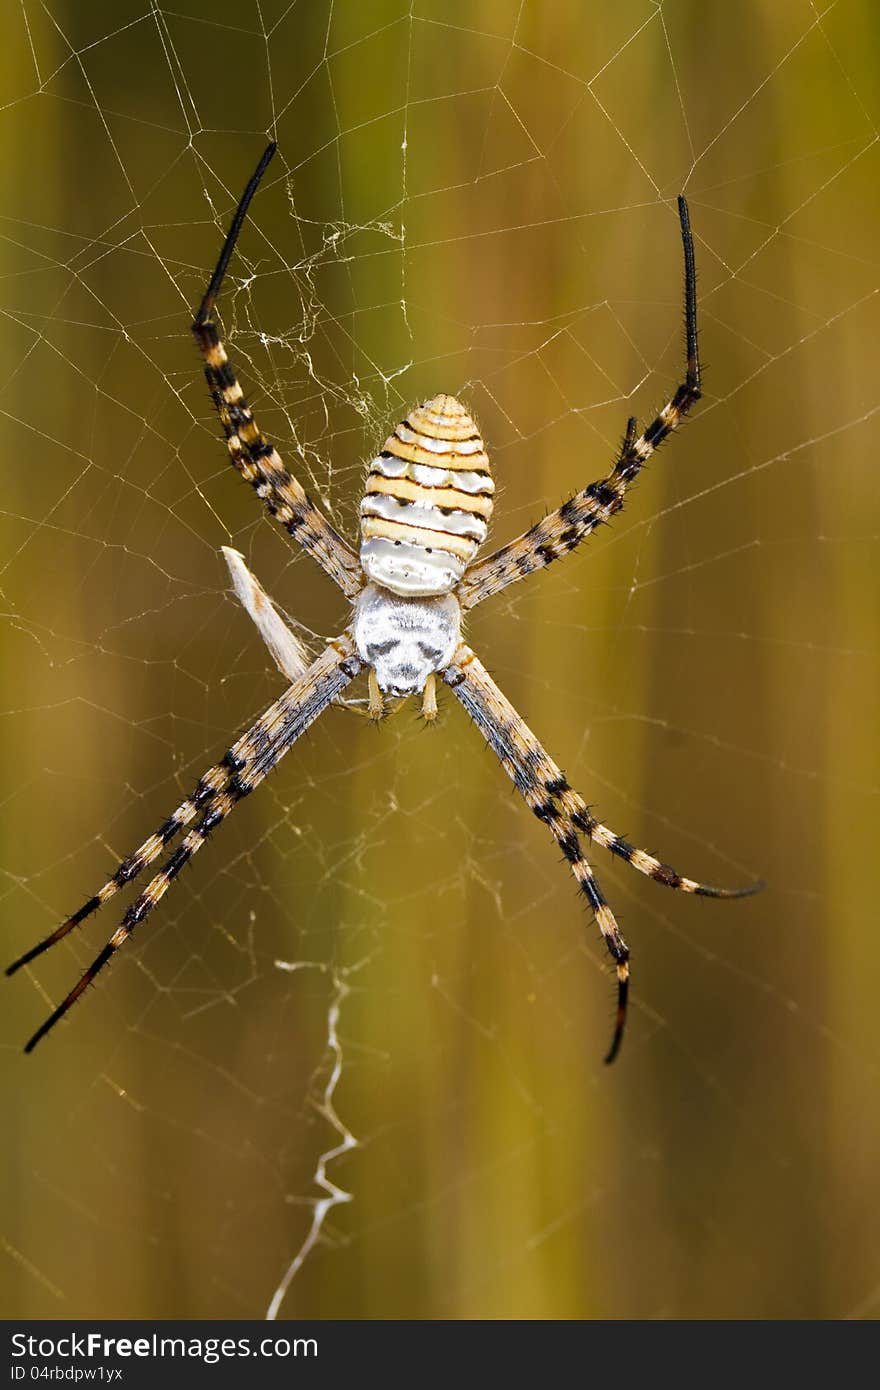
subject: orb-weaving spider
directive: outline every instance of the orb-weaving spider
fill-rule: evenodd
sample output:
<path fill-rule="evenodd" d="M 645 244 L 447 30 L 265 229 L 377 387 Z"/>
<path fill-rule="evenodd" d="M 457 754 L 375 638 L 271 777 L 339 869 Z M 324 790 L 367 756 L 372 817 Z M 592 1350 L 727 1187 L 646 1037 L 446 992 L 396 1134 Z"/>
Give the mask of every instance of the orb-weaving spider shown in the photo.
<path fill-rule="evenodd" d="M 441 394 L 409 413 L 371 464 L 361 511 L 361 543 L 359 557 L 324 517 L 259 430 L 229 361 L 213 317 L 215 304 L 250 203 L 276 148 L 268 145 L 240 201 L 215 270 L 192 326 L 233 465 L 266 503 L 267 509 L 338 585 L 353 607 L 352 622 L 200 779 L 194 791 L 77 912 L 7 969 L 10 975 L 56 943 L 135 878 L 186 828 L 193 826 L 122 918 L 121 924 L 69 994 L 26 1044 L 28 1053 L 61 1018 L 163 896 L 179 873 L 242 798 L 252 792 L 314 721 L 364 668 L 369 674 L 369 712 L 375 720 L 383 715 L 383 696 L 421 694 L 425 720 L 435 719 L 437 675 L 456 696 L 536 816 L 549 827 L 594 915 L 616 966 L 618 993 L 616 1024 L 606 1061 L 613 1061 L 623 1040 L 629 977 L 629 952 L 584 853 L 580 836 L 603 846 L 655 881 L 685 892 L 719 898 L 743 897 L 762 885 L 732 890 L 708 886 L 683 876 L 599 823 L 461 637 L 462 613 L 569 552 L 622 507 L 626 490 L 656 448 L 679 424 L 701 395 L 693 244 L 685 198 L 677 199 L 684 253 L 687 370 L 684 382 L 641 435 L 631 417 L 617 461 L 606 479 L 592 483 L 515 540 L 474 565 L 474 555 L 486 536 L 495 492 L 488 459 L 473 419 L 455 398 Z M 262 619 L 250 604 L 269 646 L 278 615 Z"/>

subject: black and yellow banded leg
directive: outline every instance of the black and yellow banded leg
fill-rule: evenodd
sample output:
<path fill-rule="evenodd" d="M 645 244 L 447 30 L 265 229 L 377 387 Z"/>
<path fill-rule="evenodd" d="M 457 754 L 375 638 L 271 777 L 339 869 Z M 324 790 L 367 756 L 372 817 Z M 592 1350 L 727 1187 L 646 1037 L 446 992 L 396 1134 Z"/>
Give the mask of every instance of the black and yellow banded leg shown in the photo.
<path fill-rule="evenodd" d="M 275 144 L 268 145 L 240 201 L 207 290 L 191 327 L 205 362 L 205 376 L 222 425 L 231 462 L 266 505 L 267 510 L 319 564 L 350 600 L 356 596 L 364 582 L 358 558 L 285 466 L 275 446 L 261 433 L 228 357 L 213 316 L 216 302 L 247 211 L 262 177 L 275 152 Z"/>
<path fill-rule="evenodd" d="M 615 1028 L 605 1061 L 610 1064 L 619 1052 L 625 1029 L 630 974 L 629 951 L 594 873 L 583 852 L 578 835 L 567 816 L 548 795 L 540 779 L 529 766 L 526 751 L 529 744 L 537 741 L 472 651 L 464 645 L 457 652 L 453 662 L 443 673 L 443 678 L 496 755 L 518 790 L 535 815 L 545 824 L 558 845 L 598 925 L 609 953 L 614 961 L 618 988 Z"/>
<path fill-rule="evenodd" d="M 297 740 L 360 671 L 362 664 L 348 635 L 334 640 L 308 669 L 230 748 L 221 763 L 201 780 L 199 786 L 208 786 L 208 781 L 218 769 L 223 769 L 223 786 L 207 795 L 198 808 L 198 820 L 123 916 L 122 922 L 67 996 L 30 1039 L 25 1049 L 28 1053 L 68 1011 L 134 931 L 149 916 L 182 871 L 240 800 L 253 792 Z M 14 970 L 70 931 L 77 922 L 70 918 L 66 924 L 37 948 L 15 963 Z M 86 905 L 90 911 L 102 905 L 100 894 Z"/>
<path fill-rule="evenodd" d="M 694 251 L 687 202 L 680 196 L 678 207 L 684 258 L 686 375 L 676 392 L 650 424 L 638 435 L 636 418 L 630 418 L 618 458 L 607 478 L 590 484 L 519 537 L 469 568 L 457 592 L 463 609 L 469 609 L 574 550 L 599 526 L 607 522 L 622 508 L 627 490 L 656 449 L 680 424 L 701 396 L 701 372 L 698 349 L 696 282 Z"/>
<path fill-rule="evenodd" d="M 617 966 L 619 983 L 627 984 L 629 954 L 578 843 L 581 834 L 611 851 L 638 871 L 668 887 L 696 895 L 730 899 L 748 896 L 762 888 L 761 882 L 734 889 L 715 887 L 680 875 L 668 865 L 632 845 L 598 821 L 476 657 L 466 648 L 462 648 L 444 677 L 482 733 L 534 813 L 551 830 L 591 906 Z M 618 1026 L 609 1056 L 612 1060 L 620 1045 L 624 1017 L 625 989 L 618 1004 Z"/>

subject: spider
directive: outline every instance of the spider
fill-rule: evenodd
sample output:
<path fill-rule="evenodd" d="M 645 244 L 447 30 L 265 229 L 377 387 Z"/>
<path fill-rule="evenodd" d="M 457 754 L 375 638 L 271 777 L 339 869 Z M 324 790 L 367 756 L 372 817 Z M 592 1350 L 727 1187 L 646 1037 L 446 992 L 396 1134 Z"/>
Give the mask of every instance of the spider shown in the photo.
<path fill-rule="evenodd" d="M 599 822 L 461 636 L 466 611 L 573 550 L 622 507 L 627 490 L 657 447 L 678 427 L 701 395 L 694 252 L 687 202 L 679 196 L 678 209 L 684 256 L 686 375 L 672 397 L 641 434 L 630 417 L 615 465 L 604 479 L 591 483 L 516 539 L 474 564 L 492 515 L 494 484 L 483 441 L 470 414 L 454 396 L 438 395 L 410 412 L 371 463 L 361 508 L 361 542 L 359 556 L 320 512 L 258 427 L 225 351 L 214 316 L 215 305 L 253 196 L 277 148 L 273 142 L 265 150 L 239 202 L 213 274 L 192 325 L 232 464 L 266 504 L 267 510 L 336 583 L 352 606 L 352 622 L 304 671 L 288 649 L 296 642 L 256 586 L 245 603 L 282 669 L 293 679 L 288 688 L 199 780 L 194 790 L 75 913 L 7 968 L 10 975 L 54 945 L 141 874 L 188 827 L 187 833 L 130 907 L 99 955 L 24 1047 L 29 1053 L 70 1008 L 162 898 L 180 873 L 239 802 L 253 792 L 306 730 L 364 669 L 368 673 L 368 715 L 381 719 L 385 697 L 420 695 L 425 721 L 437 718 L 437 677 L 453 692 L 532 811 L 552 834 L 597 922 L 617 972 L 617 1011 L 607 1062 L 617 1057 L 625 1029 L 629 981 L 629 951 L 582 847 L 582 838 L 605 848 L 641 873 L 675 890 L 716 898 L 742 898 L 760 889 L 760 882 L 736 890 L 710 886 L 682 875 Z"/>

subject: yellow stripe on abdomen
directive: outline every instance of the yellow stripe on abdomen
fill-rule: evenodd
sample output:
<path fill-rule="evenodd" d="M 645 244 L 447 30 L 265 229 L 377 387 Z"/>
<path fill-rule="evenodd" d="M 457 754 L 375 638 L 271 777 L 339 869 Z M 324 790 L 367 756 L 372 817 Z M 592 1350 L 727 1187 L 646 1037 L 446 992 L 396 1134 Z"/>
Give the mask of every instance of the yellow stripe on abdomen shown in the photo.
<path fill-rule="evenodd" d="M 372 464 L 361 509 L 361 565 L 371 581 L 402 595 L 447 593 L 457 584 L 485 538 L 493 507 L 494 483 L 481 436 L 471 416 L 453 396 L 441 395 L 414 409 L 387 440 Z"/>

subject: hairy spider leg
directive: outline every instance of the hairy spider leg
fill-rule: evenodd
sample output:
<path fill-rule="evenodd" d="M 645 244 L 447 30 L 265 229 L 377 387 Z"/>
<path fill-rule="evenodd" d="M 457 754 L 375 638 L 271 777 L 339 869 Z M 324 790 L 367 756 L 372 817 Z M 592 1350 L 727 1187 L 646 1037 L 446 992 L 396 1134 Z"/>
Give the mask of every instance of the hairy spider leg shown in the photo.
<path fill-rule="evenodd" d="M 763 885 L 757 884 L 738 889 L 715 888 L 684 877 L 643 850 L 636 849 L 596 820 L 555 763 L 472 651 L 463 645 L 443 676 L 536 816 L 545 823 L 556 840 L 594 914 L 618 972 L 618 1005 L 615 1032 L 605 1062 L 613 1061 L 619 1050 L 624 1033 L 629 977 L 629 950 L 580 846 L 578 832 L 584 833 L 654 880 L 681 891 L 721 898 L 737 898 L 753 894 Z"/>
<path fill-rule="evenodd" d="M 231 463 L 266 504 L 267 510 L 320 565 L 348 598 L 354 598 L 365 582 L 358 558 L 285 466 L 275 446 L 261 432 L 248 405 L 213 318 L 215 304 L 253 196 L 275 152 L 275 143 L 269 143 L 241 198 L 209 284 L 191 327 L 205 361 L 205 375 L 224 433 Z"/>
<path fill-rule="evenodd" d="M 29 1040 L 24 1050 L 29 1053 L 71 1007 L 137 927 L 146 919 L 180 873 L 235 806 L 258 786 L 303 733 L 360 671 L 362 663 L 347 635 L 332 642 L 305 673 L 232 746 L 219 766 L 229 770 L 226 784 L 202 805 L 200 819 L 127 911 L 122 922 L 71 991 Z M 40 949 L 55 943 L 51 938 Z"/>
<path fill-rule="evenodd" d="M 625 1029 L 630 975 L 629 950 L 619 930 L 615 917 L 581 848 L 578 836 L 567 818 L 531 774 L 525 773 L 514 751 L 522 720 L 499 690 L 497 696 L 487 694 L 488 673 L 470 648 L 463 645 L 456 654 L 455 661 L 443 672 L 443 678 L 496 755 L 518 790 L 535 815 L 544 822 L 559 846 L 583 895 L 596 919 L 607 948 L 615 963 L 618 986 L 617 1012 L 612 1042 L 604 1061 L 610 1064 L 617 1055 Z"/>
<path fill-rule="evenodd" d="M 469 609 L 574 550 L 600 525 L 609 521 L 623 506 L 625 494 L 655 450 L 678 427 L 701 396 L 701 374 L 698 346 L 695 257 L 688 209 L 685 197 L 678 197 L 678 207 L 684 256 L 686 376 L 670 400 L 637 438 L 637 422 L 631 417 L 617 461 L 607 478 L 590 484 L 530 529 L 468 570 L 457 592 L 463 609 Z"/>

